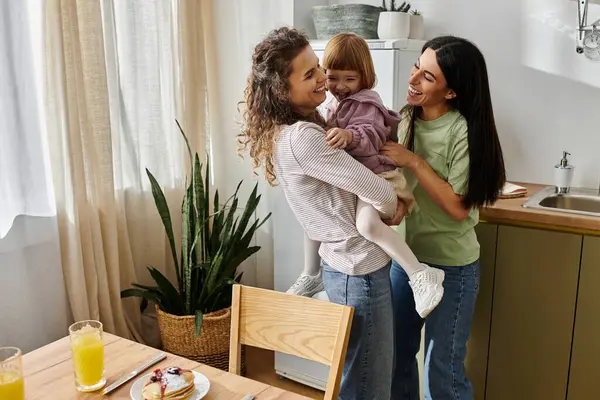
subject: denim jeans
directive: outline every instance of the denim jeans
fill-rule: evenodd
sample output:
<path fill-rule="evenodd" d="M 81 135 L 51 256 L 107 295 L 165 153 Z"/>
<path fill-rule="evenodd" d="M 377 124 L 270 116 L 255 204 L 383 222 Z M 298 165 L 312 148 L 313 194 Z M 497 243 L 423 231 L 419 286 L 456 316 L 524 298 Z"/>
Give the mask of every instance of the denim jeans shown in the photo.
<path fill-rule="evenodd" d="M 339 399 L 346 400 L 367 400 L 380 399 L 389 400 L 392 380 L 394 338 L 393 333 L 393 314 L 390 279 L 390 266 L 388 265 L 370 274 L 359 276 L 350 276 L 333 269 L 323 262 L 324 273 L 323 277 L 325 289 L 330 301 L 354 307 L 354 314 L 341 384 Z"/>
<path fill-rule="evenodd" d="M 396 400 L 419 400 L 419 380 L 416 356 L 420 348 L 421 330 L 425 322 L 425 361 L 424 376 L 425 400 L 473 400 L 474 396 L 471 385 L 465 374 L 464 362 L 466 355 L 466 344 L 469 337 L 471 323 L 480 280 L 479 260 L 470 265 L 448 267 L 431 265 L 445 271 L 444 298 L 424 322 L 415 311 L 415 305 L 407 274 L 396 262 L 392 263 L 391 276 L 395 324 L 395 363 L 391 399 Z"/>

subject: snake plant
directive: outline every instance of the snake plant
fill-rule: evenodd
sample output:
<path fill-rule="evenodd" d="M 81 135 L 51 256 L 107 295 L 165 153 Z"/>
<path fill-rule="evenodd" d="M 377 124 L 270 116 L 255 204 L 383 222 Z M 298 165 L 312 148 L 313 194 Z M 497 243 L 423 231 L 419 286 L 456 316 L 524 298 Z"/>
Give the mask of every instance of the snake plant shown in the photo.
<path fill-rule="evenodd" d="M 240 281 L 241 273 L 237 273 L 238 266 L 245 260 L 261 248 L 251 245 L 251 240 L 258 229 L 270 216 L 250 222 L 261 198 L 257 193 L 257 184 L 247 200 L 241 216 L 237 211 L 240 203 L 238 194 L 242 181 L 240 181 L 233 195 L 221 206 L 219 200 L 219 193 L 217 189 L 212 200 L 213 208 L 211 213 L 209 160 L 207 156 L 204 179 L 198 153 L 193 157 L 187 137 L 178 122 L 177 124 L 186 144 L 191 163 L 191 182 L 187 186 L 182 203 L 182 235 L 179 253 L 175 243 L 170 211 L 160 185 L 150 171 L 145 169 L 149 178 L 156 207 L 161 219 L 170 245 L 177 281 L 176 287 L 157 268 L 147 267 L 156 285 L 150 286 L 132 283 L 133 288 L 121 291 L 121 298 L 134 296 L 142 298 L 142 310 L 150 302 L 154 303 L 165 312 L 176 315 L 195 315 L 196 336 L 199 335 L 204 314 L 231 306 L 232 285 Z"/>

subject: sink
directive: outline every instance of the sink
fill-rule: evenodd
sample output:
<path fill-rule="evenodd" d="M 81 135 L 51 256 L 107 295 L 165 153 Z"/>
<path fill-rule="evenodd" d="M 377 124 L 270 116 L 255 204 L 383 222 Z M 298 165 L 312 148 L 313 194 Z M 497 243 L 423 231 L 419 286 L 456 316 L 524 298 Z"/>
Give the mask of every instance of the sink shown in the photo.
<path fill-rule="evenodd" d="M 548 187 L 538 192 L 527 201 L 523 206 L 527 208 L 540 209 L 551 211 L 592 216 L 600 217 L 600 194 L 598 190 L 577 188 L 571 188 L 570 192 L 565 194 L 556 194 L 554 187 Z"/>

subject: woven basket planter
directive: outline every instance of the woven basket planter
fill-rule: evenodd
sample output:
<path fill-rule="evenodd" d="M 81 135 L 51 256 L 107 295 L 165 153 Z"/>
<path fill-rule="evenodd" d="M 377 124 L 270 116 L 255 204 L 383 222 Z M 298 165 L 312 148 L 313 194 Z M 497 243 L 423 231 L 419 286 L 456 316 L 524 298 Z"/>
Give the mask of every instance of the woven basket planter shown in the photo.
<path fill-rule="evenodd" d="M 327 40 L 339 33 L 352 32 L 366 39 L 378 39 L 377 31 L 379 16 L 381 9 L 378 7 L 362 4 L 346 4 L 344 5 L 318 6 L 312 7 L 312 15 L 318 40 Z"/>
<path fill-rule="evenodd" d="M 165 351 L 223 370 L 227 371 L 229 364 L 230 331 L 231 319 L 231 310 L 228 308 L 204 315 L 200 336 L 196 338 L 194 316 L 177 316 L 162 311 L 156 306 L 157 319 L 163 347 Z M 243 348 L 242 355 L 242 374 L 245 375 L 245 352 Z"/>

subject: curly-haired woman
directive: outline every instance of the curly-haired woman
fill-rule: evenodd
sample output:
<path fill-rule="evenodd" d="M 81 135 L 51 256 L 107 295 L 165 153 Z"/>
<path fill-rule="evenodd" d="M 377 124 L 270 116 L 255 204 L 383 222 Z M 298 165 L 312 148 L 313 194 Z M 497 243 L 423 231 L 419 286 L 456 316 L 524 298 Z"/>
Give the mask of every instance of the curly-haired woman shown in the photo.
<path fill-rule="evenodd" d="M 255 48 L 252 60 L 252 69 L 245 92 L 244 125 L 239 140 L 243 147 L 248 147 L 255 168 L 263 167 L 268 181 L 272 184 L 277 180 L 284 190 L 288 203 L 309 238 L 321 244 L 319 253 L 323 261 L 325 290 L 331 301 L 352 306 L 355 310 L 339 397 L 343 399 L 390 399 L 393 358 L 393 317 L 390 281 L 390 258 L 380 247 L 364 238 L 357 231 L 355 220 L 356 207 L 358 198 L 373 206 L 391 225 L 403 217 L 404 207 L 398 207 L 397 195 L 391 185 L 376 175 L 342 149 L 331 148 L 327 143 L 324 123 L 315 108 L 325 101 L 326 77 L 305 35 L 293 29 L 281 28 L 273 31 Z"/>

